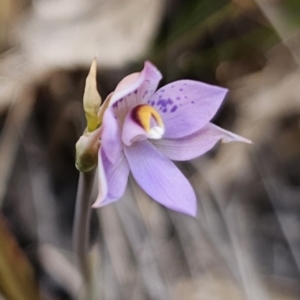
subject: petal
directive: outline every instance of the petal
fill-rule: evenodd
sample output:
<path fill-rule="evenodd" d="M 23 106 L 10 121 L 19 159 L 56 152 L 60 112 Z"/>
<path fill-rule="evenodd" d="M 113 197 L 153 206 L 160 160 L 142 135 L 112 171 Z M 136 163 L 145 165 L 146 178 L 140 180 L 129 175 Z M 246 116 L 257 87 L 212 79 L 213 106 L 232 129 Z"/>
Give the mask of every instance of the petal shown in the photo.
<path fill-rule="evenodd" d="M 194 191 L 189 182 L 175 165 L 175 164 L 168 159 L 157 150 L 149 141 L 145 140 L 145 141 L 136 142 L 129 147 L 124 147 L 124 151 L 134 178 L 141 188 L 156 201 L 165 206 L 176 211 L 194 216 L 196 215 L 196 199 Z"/>
<path fill-rule="evenodd" d="M 111 104 L 109 105 L 112 105 L 124 97 L 138 89 L 142 84 L 144 80 L 144 75 L 141 71 L 140 73 L 133 73 L 128 75 L 121 80 L 118 84 L 115 90 L 111 99 Z"/>
<path fill-rule="evenodd" d="M 107 158 L 103 150 L 99 152 L 98 172 L 99 184 L 98 182 L 99 193 L 97 199 L 93 205 L 93 208 L 97 208 L 119 200 L 123 195 L 125 191 L 127 184 L 129 173 L 129 167 L 123 152 L 120 154 L 117 164 L 112 164 Z"/>
<path fill-rule="evenodd" d="M 157 109 L 161 114 L 166 128 L 165 137 L 168 138 L 180 138 L 191 134 L 199 130 L 209 122 L 215 114 L 220 106 L 228 90 L 226 89 L 191 80 L 180 80 L 167 85 L 157 91 L 149 101 L 149 103 Z"/>
<path fill-rule="evenodd" d="M 100 207 L 102 201 L 107 198 L 108 192 L 108 183 L 106 174 L 105 169 L 104 163 L 102 158 L 104 153 L 102 148 L 100 148 L 98 154 L 98 169 L 97 167 L 98 175 L 98 195 L 96 200 L 92 206 L 93 207 Z"/>
<path fill-rule="evenodd" d="M 135 73 L 131 74 L 126 77 L 119 83 L 114 92 L 110 101 L 110 105 L 114 108 L 119 119 L 120 119 L 122 123 L 124 119 L 129 110 L 135 106 L 142 103 L 146 103 L 148 100 L 154 93 L 157 88 L 158 84 L 162 77 L 161 73 L 157 69 L 156 67 L 149 62 L 145 62 L 144 69 L 139 73 Z"/>
<path fill-rule="evenodd" d="M 110 93 L 107 97 L 103 102 L 100 107 L 98 113 L 98 117 L 102 124 L 104 114 L 109 105 L 111 98 L 113 94 L 114 93 Z"/>
<path fill-rule="evenodd" d="M 251 141 L 235 134 L 229 131 L 227 131 L 209 122 L 207 125 L 198 131 L 188 136 L 182 138 L 174 139 L 166 139 L 156 140 L 152 143 L 166 156 L 172 160 L 179 161 L 183 161 L 192 159 L 204 154 L 212 148 L 220 140 L 224 143 L 233 142 L 235 141 L 240 142 L 251 143 Z"/>
<path fill-rule="evenodd" d="M 140 72 L 144 74 L 144 78 L 143 82 L 139 87 L 137 91 L 137 98 L 140 100 L 139 103 L 146 103 L 155 92 L 157 89 L 159 83 L 162 78 L 162 75 L 158 69 L 151 63 L 147 61 L 146 60 L 144 67 L 144 69 Z"/>
<path fill-rule="evenodd" d="M 113 110 L 111 107 L 108 107 L 105 112 L 103 118 L 103 126 L 102 124 L 103 129 L 101 137 L 102 145 L 102 147 L 107 157 L 111 162 L 111 163 L 115 163 L 120 155 L 121 151 L 122 151 L 121 132 L 120 126 L 118 120 L 117 120 Z"/>

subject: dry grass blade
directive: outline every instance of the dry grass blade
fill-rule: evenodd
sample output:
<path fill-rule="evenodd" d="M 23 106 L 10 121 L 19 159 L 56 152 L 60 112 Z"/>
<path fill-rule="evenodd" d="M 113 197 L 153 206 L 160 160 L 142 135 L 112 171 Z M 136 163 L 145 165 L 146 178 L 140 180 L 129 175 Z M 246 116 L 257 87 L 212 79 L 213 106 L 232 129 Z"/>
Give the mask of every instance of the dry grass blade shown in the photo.
<path fill-rule="evenodd" d="M 225 202 L 223 198 L 226 193 L 218 186 L 212 182 L 207 174 L 201 174 L 205 175 L 211 194 L 210 201 L 214 203 L 215 207 L 207 215 L 214 215 L 213 211 L 218 212 L 228 237 L 227 243 L 229 247 L 226 252 L 230 251 L 232 262 L 235 266 L 234 274 L 238 274 L 238 283 L 240 284 L 246 299 L 252 300 L 252 299 L 269 300 L 270 298 L 267 291 L 261 283 L 253 267 L 253 261 L 249 252 L 247 249 L 246 241 L 249 236 L 247 233 L 246 224 L 239 220 L 243 217 L 236 218 L 242 215 L 242 211 L 237 203 L 233 203 L 228 208 L 221 204 Z M 221 245 L 224 252 L 224 243 L 218 241 L 216 232 L 210 232 L 210 236 L 214 237 L 217 245 Z M 199 168 L 200 173 L 203 171 Z M 239 221 L 237 226 L 237 221 Z"/>
<path fill-rule="evenodd" d="M 113 264 L 113 260 L 114 260 L 109 252 L 108 248 L 104 246 L 103 248 L 102 246 L 103 266 L 103 277 L 102 288 L 101 292 L 102 296 L 101 299 L 106 300 L 113 299 L 117 299 L 121 300 L 126 299 L 130 299 L 126 297 L 124 297 L 124 294 L 121 289 L 120 284 L 117 277 L 116 276 L 116 272 L 115 267 Z"/>
<path fill-rule="evenodd" d="M 7 299 L 12 300 L 36 300 L 40 299 L 37 283 L 34 277 L 34 273 L 32 268 L 29 262 L 26 257 L 21 251 L 14 238 L 7 227 L 2 216 L 0 214 L 0 239 L 1 243 L 0 252 L 0 291 Z"/>
<path fill-rule="evenodd" d="M 111 263 L 115 273 L 116 279 L 121 290 L 126 299 L 132 298 L 133 290 L 126 288 L 134 279 L 134 273 L 132 270 L 131 262 L 132 260 L 131 250 L 127 240 L 122 229 L 117 213 L 113 206 L 109 206 L 99 210 L 99 218 L 103 232 L 103 236 L 104 242 L 105 252 L 109 258 L 109 263 Z M 106 259 L 104 259 L 106 265 Z M 106 284 L 104 288 L 107 288 Z"/>
<path fill-rule="evenodd" d="M 299 54 L 290 43 L 289 40 L 291 38 L 295 35 L 295 31 L 292 27 L 289 20 L 289 15 L 285 14 L 283 9 L 280 8 L 281 1 L 275 1 L 255 0 L 255 2 L 272 25 L 275 30 L 281 39 L 283 43 L 289 50 L 298 66 L 300 65 L 300 58 Z"/>
<path fill-rule="evenodd" d="M 7 184 L 10 177 L 13 162 L 14 162 L 19 141 L 19 134 L 21 133 L 30 114 L 34 99 L 30 93 L 26 93 L 24 90 L 25 97 L 19 97 L 17 101 L 11 105 L 8 114 L 1 136 L 0 143 L 0 171 L 1 175 L 0 186 L 0 207 L 1 207 L 6 190 Z"/>
<path fill-rule="evenodd" d="M 255 160 L 256 166 L 262 178 L 262 183 L 263 181 L 264 186 L 274 210 L 275 214 L 288 247 L 294 261 L 294 263 L 297 268 L 299 275 L 300 273 L 300 258 L 297 251 L 297 245 L 294 241 L 289 229 L 289 225 L 283 215 L 279 210 L 276 203 L 286 202 L 287 195 L 281 190 L 280 185 L 277 181 L 275 176 L 272 175 L 272 172 L 264 161 L 265 160 L 258 155 L 254 156 Z"/>
<path fill-rule="evenodd" d="M 133 202 L 133 194 L 129 193 L 122 203 L 122 204 L 127 202 L 128 206 L 119 205 L 117 206 L 118 214 L 126 235 L 128 239 L 138 266 L 138 271 L 141 275 L 146 292 L 149 295 L 150 299 L 158 300 L 163 299 L 165 300 L 170 299 L 170 295 L 165 283 L 163 275 L 155 258 L 151 242 L 147 233 L 147 229 L 136 206 Z"/>

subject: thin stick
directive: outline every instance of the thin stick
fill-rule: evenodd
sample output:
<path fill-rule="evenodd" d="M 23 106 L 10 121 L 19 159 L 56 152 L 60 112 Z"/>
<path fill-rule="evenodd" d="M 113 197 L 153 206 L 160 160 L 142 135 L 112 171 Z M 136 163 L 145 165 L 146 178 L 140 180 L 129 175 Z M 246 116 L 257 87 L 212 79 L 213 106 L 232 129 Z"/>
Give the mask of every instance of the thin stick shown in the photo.
<path fill-rule="evenodd" d="M 75 213 L 73 231 L 73 244 L 75 253 L 77 258 L 79 269 L 82 275 L 84 282 L 85 287 L 88 291 L 91 285 L 91 274 L 89 266 L 88 258 L 90 231 L 91 207 L 91 196 L 93 188 L 95 176 L 95 169 L 84 173 L 80 172 L 79 182 L 78 187 L 77 193 Z"/>

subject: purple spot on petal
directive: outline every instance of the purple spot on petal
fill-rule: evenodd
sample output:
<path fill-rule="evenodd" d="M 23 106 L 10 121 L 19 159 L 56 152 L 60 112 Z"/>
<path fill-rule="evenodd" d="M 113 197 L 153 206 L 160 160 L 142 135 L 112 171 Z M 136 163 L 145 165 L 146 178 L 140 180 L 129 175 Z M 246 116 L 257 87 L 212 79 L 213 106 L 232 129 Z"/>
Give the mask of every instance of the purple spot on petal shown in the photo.
<path fill-rule="evenodd" d="M 177 101 L 178 100 L 182 99 L 180 97 L 176 97 Z"/>
<path fill-rule="evenodd" d="M 167 109 L 165 107 L 163 110 L 163 113 L 166 113 L 167 111 Z"/>
<path fill-rule="evenodd" d="M 172 105 L 173 103 L 173 102 L 169 97 L 166 101 L 166 99 L 159 99 L 157 102 L 157 106 L 158 106 L 164 110 L 167 109 L 168 105 Z"/>
<path fill-rule="evenodd" d="M 194 104 L 194 101 L 191 101 L 192 104 Z"/>
<path fill-rule="evenodd" d="M 172 113 L 176 111 L 177 107 L 177 105 L 176 105 L 172 107 L 171 112 Z"/>
<path fill-rule="evenodd" d="M 135 90 L 134 93 L 137 94 L 137 90 Z"/>
<path fill-rule="evenodd" d="M 159 101 L 158 99 L 157 105 L 162 106 L 160 107 L 165 107 L 167 103 L 166 100 L 162 99 L 160 99 Z"/>
<path fill-rule="evenodd" d="M 179 88 L 179 91 L 183 91 L 182 87 L 180 90 Z"/>
<path fill-rule="evenodd" d="M 152 101 L 151 104 L 153 107 L 155 105 L 155 101 Z"/>

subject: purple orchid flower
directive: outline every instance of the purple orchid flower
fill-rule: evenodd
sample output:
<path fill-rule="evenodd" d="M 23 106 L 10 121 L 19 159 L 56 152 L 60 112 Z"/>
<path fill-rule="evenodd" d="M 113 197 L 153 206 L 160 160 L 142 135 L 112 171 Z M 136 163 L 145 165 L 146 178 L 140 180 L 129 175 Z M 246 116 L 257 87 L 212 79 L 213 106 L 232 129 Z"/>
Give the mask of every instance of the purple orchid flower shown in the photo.
<path fill-rule="evenodd" d="M 146 62 L 143 70 L 139 73 L 135 73 L 127 76 L 119 83 L 115 91 L 108 97 L 103 105 L 107 106 L 103 117 L 101 141 L 98 158 L 99 194 L 93 207 L 100 207 L 119 200 L 125 191 L 130 171 L 140 187 L 157 202 L 173 210 L 195 216 L 197 209 L 196 196 L 190 183 L 172 161 L 186 161 L 197 157 L 207 152 L 220 140 L 224 142 L 240 141 L 250 143 L 250 141 L 223 129 L 209 122 L 218 110 L 227 92 L 227 89 L 190 80 L 180 80 L 169 84 L 156 91 L 158 84 L 162 77 L 161 73 L 150 62 Z"/>

